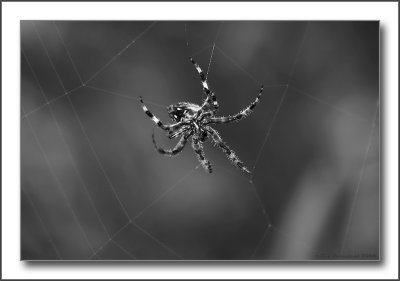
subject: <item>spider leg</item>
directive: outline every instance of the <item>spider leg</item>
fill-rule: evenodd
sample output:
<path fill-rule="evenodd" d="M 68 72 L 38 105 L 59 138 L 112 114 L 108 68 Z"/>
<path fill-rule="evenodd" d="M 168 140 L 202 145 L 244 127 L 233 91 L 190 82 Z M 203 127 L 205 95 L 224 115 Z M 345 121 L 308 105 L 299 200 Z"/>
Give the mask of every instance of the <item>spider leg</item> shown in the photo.
<path fill-rule="evenodd" d="M 170 130 L 168 134 L 167 133 L 168 138 L 172 139 L 183 133 L 189 129 L 190 127 L 187 126 L 183 124 L 181 124 L 181 125 L 174 128 Z"/>
<path fill-rule="evenodd" d="M 229 147 L 222 139 L 216 130 L 208 126 L 207 125 L 207 130 L 211 135 L 213 142 L 214 140 L 215 145 L 219 147 L 224 151 L 228 158 L 230 160 L 240 169 L 245 172 L 249 174 L 251 174 L 250 170 L 244 166 L 243 162 L 240 160 L 233 150 L 229 148 Z"/>
<path fill-rule="evenodd" d="M 209 89 L 206 77 L 205 78 L 204 72 L 201 68 L 193 59 L 194 58 L 189 57 L 190 60 L 195 67 L 200 76 L 201 81 L 203 89 L 203 90 L 206 94 L 207 97 L 204 102 L 202 106 L 202 108 L 209 107 L 213 107 L 215 110 L 219 108 L 219 107 L 215 93 Z"/>
<path fill-rule="evenodd" d="M 258 95 L 254 101 L 247 107 L 239 112 L 239 113 L 232 116 L 228 116 L 212 117 L 208 123 L 212 123 L 216 124 L 227 123 L 235 121 L 237 121 L 248 116 L 252 113 L 253 110 L 259 102 L 262 94 L 263 88 L 263 86 L 261 86 L 260 91 Z"/>
<path fill-rule="evenodd" d="M 168 131 L 172 130 L 170 129 L 176 127 L 180 125 L 179 123 L 171 125 L 166 125 L 161 122 L 153 113 L 151 113 L 145 105 L 141 96 L 140 97 L 140 101 L 142 105 L 142 108 L 145 114 L 150 117 L 152 121 L 162 129 Z"/>
<path fill-rule="evenodd" d="M 174 156 L 181 152 L 185 146 L 189 137 L 190 137 L 190 134 L 186 134 L 182 136 L 180 140 L 173 149 L 170 149 L 166 150 L 157 145 L 155 140 L 154 133 L 153 131 L 152 138 L 152 139 L 154 146 L 159 153 L 168 156 Z"/>
<path fill-rule="evenodd" d="M 207 119 L 203 122 L 204 119 L 208 117 L 211 117 L 214 113 L 211 111 L 204 111 L 206 112 L 202 112 L 198 118 L 199 121 L 203 123 L 207 123 Z"/>
<path fill-rule="evenodd" d="M 210 161 L 205 158 L 204 150 L 201 142 L 197 136 L 193 134 L 192 139 L 192 147 L 197 156 L 199 161 L 205 170 L 210 173 L 212 172 L 212 168 L 210 162 Z"/>

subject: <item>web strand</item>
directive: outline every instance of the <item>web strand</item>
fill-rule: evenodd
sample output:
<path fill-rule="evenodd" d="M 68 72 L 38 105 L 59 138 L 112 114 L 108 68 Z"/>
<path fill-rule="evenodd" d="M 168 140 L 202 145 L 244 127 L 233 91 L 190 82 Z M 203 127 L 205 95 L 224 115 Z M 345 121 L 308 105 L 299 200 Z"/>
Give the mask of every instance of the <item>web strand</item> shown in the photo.
<path fill-rule="evenodd" d="M 113 240 L 110 240 L 110 242 L 111 242 L 126 254 L 132 259 L 136 260 L 138 258 L 135 256 L 131 253 L 122 247 L 120 244 Z"/>
<path fill-rule="evenodd" d="M 268 225 L 266 229 L 264 231 L 262 236 L 253 252 L 251 256 L 249 257 L 252 259 L 254 259 L 255 256 L 259 250 L 262 244 L 262 243 L 266 238 L 269 233 L 269 231 L 272 227 L 271 223 L 270 225 Z"/>
<path fill-rule="evenodd" d="M 57 32 L 58 36 L 61 41 L 63 45 L 65 50 L 66 50 L 69 60 L 71 63 L 73 67 L 73 68 L 77 75 L 82 85 L 84 84 L 84 83 L 81 76 L 71 55 L 59 30 L 59 29 L 54 21 L 53 22 L 53 23 Z"/>
<path fill-rule="evenodd" d="M 39 111 L 40 111 L 45 108 L 48 104 L 46 104 L 48 103 L 44 104 L 32 110 L 27 113 L 23 113 L 23 116 L 22 114 L 21 119 L 24 119 L 33 114 Z M 58 99 L 64 96 L 64 95 L 61 96 L 57 98 Z"/>
<path fill-rule="evenodd" d="M 348 222 L 347 222 L 344 236 L 343 241 L 341 248 L 341 254 L 345 253 L 344 252 L 347 241 L 351 226 L 354 214 L 354 212 L 358 199 L 358 197 L 360 189 L 361 182 L 363 178 L 365 169 L 366 162 L 368 157 L 372 141 L 376 126 L 377 118 L 378 118 L 379 106 L 379 101 L 378 103 L 378 107 L 375 112 L 369 136 L 368 142 L 364 156 L 356 186 L 354 194 L 354 197 L 352 201 L 351 206 Z"/>
<path fill-rule="evenodd" d="M 76 173 L 88 199 L 91 206 L 95 212 L 95 214 L 103 229 L 108 237 L 109 237 L 109 233 L 104 223 L 101 218 L 97 209 L 91 197 L 86 185 L 83 180 L 82 176 L 77 167 L 72 155 L 71 149 L 67 142 L 59 124 L 56 118 L 51 105 L 50 105 L 39 80 L 38 79 L 36 74 L 30 62 L 24 53 L 23 53 L 26 61 L 30 69 L 39 88 L 41 93 L 45 100 L 47 105 L 49 105 L 49 109 L 51 116 L 54 121 L 57 128 L 59 134 L 64 144 L 67 149 L 69 157 L 75 173 Z"/>
<path fill-rule="evenodd" d="M 67 95 L 68 100 L 72 108 L 74 114 L 86 139 L 99 166 L 104 175 L 106 180 L 111 188 L 113 192 L 123 211 L 127 217 L 130 222 L 130 218 L 127 211 L 125 207 L 122 203 L 115 190 L 110 180 L 105 172 L 104 168 L 101 163 L 96 152 L 95 151 L 93 146 L 84 128 L 80 118 L 70 97 Z M 57 75 L 57 77 L 60 77 L 54 65 L 46 47 L 41 39 L 40 35 L 37 31 L 36 26 L 34 25 L 36 33 L 39 39 L 49 61 L 54 71 Z M 83 229 L 75 213 L 71 206 L 71 211 L 72 211 L 77 222 L 82 230 Z M 84 233 L 87 241 L 91 250 L 95 254 L 94 250 L 91 246 L 89 242 L 88 238 L 85 232 Z M 64 85 L 61 79 L 59 81 L 65 91 Z M 30 124 L 31 129 L 35 136 L 36 136 L 31 125 Z M 44 154 L 43 148 L 41 148 L 41 149 Z M 108 232 L 105 233 L 109 236 Z M 30 125 L 29 119 L 27 119 L 29 123 Z"/>
<path fill-rule="evenodd" d="M 197 165 L 196 167 L 192 169 L 182 177 L 176 182 L 164 191 L 163 193 L 153 200 L 145 207 L 132 219 L 133 221 L 137 219 L 141 216 L 149 209 L 162 199 L 173 190 L 178 186 L 178 184 L 182 182 L 191 175 L 194 171 L 200 167 L 200 165 Z"/>
<path fill-rule="evenodd" d="M 157 242 L 157 243 L 165 248 L 175 255 L 180 257 L 178 254 L 162 242 L 156 238 L 148 232 L 132 221 L 126 208 L 120 199 L 117 193 L 102 164 L 89 138 L 73 103 L 70 97 L 67 96 L 70 104 L 77 120 L 86 139 L 98 164 L 104 175 L 108 184 L 112 190 L 115 196 L 126 216 L 131 223 L 132 223 L 148 236 Z M 148 31 L 155 23 L 155 22 L 151 25 L 134 40 L 134 41 L 141 37 L 144 33 Z M 129 44 L 124 50 L 125 50 L 131 45 Z M 51 60 L 50 56 L 47 57 Z M 56 71 L 55 67 L 53 71 Z M 43 46 L 47 52 L 46 48 Z"/>
<path fill-rule="evenodd" d="M 259 85 L 263 84 L 250 73 L 246 70 L 238 63 L 227 54 L 217 45 L 215 45 L 215 48 L 223 55 L 229 60 L 237 67 L 243 71 L 243 73 L 244 73 L 250 78 L 258 85 Z"/>
<path fill-rule="evenodd" d="M 253 177 L 256 167 L 261 156 L 263 150 L 268 140 L 276 119 L 278 115 L 287 94 L 288 88 L 289 90 L 289 85 L 292 79 L 292 76 L 294 72 L 297 62 L 301 52 L 301 50 L 304 40 L 308 26 L 308 22 L 307 21 L 305 29 L 303 33 L 302 39 L 299 45 L 295 58 L 293 62 L 292 67 L 289 73 L 288 82 L 286 86 L 286 88 L 283 94 L 275 112 L 271 121 L 271 123 L 267 131 L 261 146 L 257 154 L 254 165 L 253 166 L 252 173 L 252 177 Z M 268 228 L 267 228 L 258 245 L 261 245 L 261 243 L 266 236 L 267 233 L 272 225 L 271 223 Z M 260 201 L 260 204 L 263 205 L 257 189 L 255 185 L 253 184 L 254 189 Z M 257 246 L 257 247 L 254 251 L 253 256 L 257 251 L 259 246 Z M 263 210 L 265 210 L 264 207 Z"/>
<path fill-rule="evenodd" d="M 277 86 L 279 87 L 284 86 L 286 87 L 272 119 L 271 124 L 267 132 L 262 145 L 257 155 L 255 163 L 253 169 L 253 173 L 257 163 L 261 155 L 264 146 L 269 137 L 276 118 L 281 108 L 286 96 L 288 89 L 289 85 L 288 84 L 284 85 L 267 85 L 273 87 Z M 220 48 L 216 44 L 215 47 L 216 49 L 229 60 L 244 73 L 254 81 L 258 85 L 262 84 L 250 73 L 239 64 L 231 57 L 227 54 Z M 250 183 L 251 183 L 256 196 L 258 200 L 263 213 L 268 223 L 268 226 L 265 232 L 268 232 L 271 227 L 273 226 L 271 221 L 266 211 L 254 182 L 250 178 Z M 295 57 L 295 62 L 293 65 L 292 69 L 295 69 L 295 65 L 297 60 Z M 298 50 L 296 57 L 299 56 L 300 52 Z M 265 233 L 264 234 L 261 239 L 264 239 Z M 258 244 L 262 243 L 260 241 Z M 303 38 L 302 42 L 305 39 Z M 273 228 L 277 229 L 276 227 Z M 285 235 L 288 237 L 290 236 Z M 289 79 L 290 82 L 290 76 Z"/>
<path fill-rule="evenodd" d="M 215 44 L 212 44 L 208 45 L 205 47 L 191 54 L 191 57 L 195 57 L 207 50 L 213 47 L 214 45 Z"/>
<path fill-rule="evenodd" d="M 262 153 L 264 147 L 266 143 L 267 142 L 271 132 L 276 119 L 278 115 L 284 101 L 289 87 L 287 85 L 286 88 L 282 96 L 275 112 L 272 119 L 271 124 L 268 129 L 265 136 L 261 146 L 258 153 L 257 154 L 255 162 L 253 166 L 253 174 L 255 170 Z"/>
<path fill-rule="evenodd" d="M 189 46 L 189 43 L 187 31 L 187 23 L 185 23 L 184 26 L 185 35 L 186 43 L 186 47 L 188 50 Z"/>
<path fill-rule="evenodd" d="M 36 34 L 40 42 L 40 43 L 45 51 L 45 52 L 50 64 L 56 75 L 58 80 L 59 80 L 60 84 L 62 87 L 64 93 L 66 93 L 67 92 L 63 82 L 58 72 L 55 67 L 51 58 L 46 47 L 45 46 L 43 41 L 38 31 L 34 22 L 32 22 L 32 24 L 34 28 Z"/>
<path fill-rule="evenodd" d="M 289 73 L 288 84 L 287 82 L 288 86 L 291 82 L 295 69 L 296 66 L 301 53 L 301 50 L 303 46 L 306 35 L 307 29 L 308 31 L 309 22 L 307 22 L 303 32 L 302 38 L 301 40 L 293 62 L 292 67 Z"/>
<path fill-rule="evenodd" d="M 223 22 L 221 22 L 218 27 L 214 41 L 212 45 L 212 49 L 209 61 L 207 70 L 206 75 L 206 79 L 207 79 L 209 74 L 210 68 L 212 62 L 215 46 L 216 43 L 218 39 Z"/>
<path fill-rule="evenodd" d="M 45 224 L 31 197 L 27 191 L 21 185 L 21 189 L 26 196 L 28 200 L 28 201 L 32 208 L 36 216 L 37 217 L 42 228 L 48 238 L 48 240 L 50 243 L 58 259 L 62 260 L 63 259 L 61 256 L 60 252 L 57 247 L 52 237 Z"/>
<path fill-rule="evenodd" d="M 162 242 L 147 231 L 144 229 L 139 225 L 134 222 L 132 222 L 137 228 L 150 237 L 157 242 L 167 250 L 173 254 L 178 257 L 178 258 L 183 260 L 184 258 L 173 250 L 168 246 L 164 243 Z"/>
<path fill-rule="evenodd" d="M 68 208 L 72 214 L 74 220 L 80 230 L 81 231 L 86 243 L 90 250 L 94 253 L 94 249 L 92 247 L 88 238 L 87 234 L 83 228 L 71 204 L 62 187 L 61 188 L 61 183 L 58 178 L 52 167 L 51 163 L 46 154 L 37 135 L 34 130 L 29 118 L 26 118 L 27 123 L 38 146 L 40 151 L 44 158 L 50 172 L 54 179 L 56 183 L 56 185 L 63 197 L 66 202 Z"/>
<path fill-rule="evenodd" d="M 96 87 L 88 85 L 87 84 L 86 88 L 90 88 L 101 92 L 116 96 L 122 98 L 129 99 L 135 101 L 140 101 L 139 97 L 134 97 L 126 95 L 112 91 Z M 164 109 L 166 108 L 166 106 L 161 104 L 150 101 L 147 98 L 146 100 L 146 104 L 150 104 Z"/>
<path fill-rule="evenodd" d="M 262 212 L 269 226 L 271 224 L 271 220 L 269 216 L 257 191 L 256 187 L 254 183 L 250 178 L 250 180 L 245 176 L 241 173 L 234 172 L 231 170 L 223 166 L 219 166 L 219 165 L 215 167 L 219 167 L 223 169 L 233 175 L 238 176 L 244 181 L 245 181 L 251 185 Z"/>
<path fill-rule="evenodd" d="M 214 165 L 216 169 L 217 168 L 221 168 L 228 172 L 229 173 L 233 175 L 237 176 L 243 180 L 244 181 L 251 184 L 253 182 L 249 181 L 249 178 L 244 175 L 245 174 L 241 172 L 237 172 L 230 170 L 232 169 L 229 169 L 222 165 Z"/>
<path fill-rule="evenodd" d="M 22 115 L 21 118 L 22 119 L 27 117 L 45 108 L 47 107 L 45 106 L 49 106 L 56 101 L 64 97 L 66 97 L 66 95 L 71 93 L 84 86 L 79 86 L 59 96 L 47 101 L 46 103 L 34 109 L 29 112 Z"/>
<path fill-rule="evenodd" d="M 108 243 L 112 240 L 127 227 L 132 223 L 132 221 L 128 221 L 128 222 L 113 234 L 109 237 L 109 239 L 98 248 L 92 255 L 87 258 L 89 259 L 93 259 L 94 256 L 98 255 L 98 254 L 104 247 L 108 245 Z"/>
<path fill-rule="evenodd" d="M 359 115 L 336 106 L 336 105 L 329 103 L 323 100 L 318 98 L 311 94 L 301 90 L 292 85 L 289 87 L 297 93 L 305 96 L 321 104 L 325 105 L 338 112 L 345 114 L 354 119 L 357 119 L 364 122 L 370 122 L 370 120 L 368 120 L 360 116 Z"/>
<path fill-rule="evenodd" d="M 301 53 L 301 49 L 303 45 L 306 33 L 308 26 L 308 22 L 307 22 L 297 51 L 292 66 L 291 70 L 289 74 L 288 81 L 286 88 L 278 106 L 276 111 L 275 112 L 269 128 L 267 131 L 266 135 L 259 151 L 256 158 L 255 163 L 253 167 L 253 172 L 254 172 L 264 147 L 268 139 L 270 134 L 276 118 L 279 112 L 287 93 L 289 86 L 290 83 L 297 64 L 298 59 Z"/>
<path fill-rule="evenodd" d="M 72 108 L 74 114 L 84 135 L 95 158 L 97 163 L 101 170 L 106 180 L 114 195 L 121 207 L 127 219 L 130 220 L 130 217 L 128 213 L 126 208 L 119 197 L 116 191 L 103 166 L 96 151 L 95 150 L 89 137 L 76 110 L 75 106 L 69 96 L 67 96 L 70 104 Z"/>
<path fill-rule="evenodd" d="M 88 79 L 83 83 L 84 87 L 86 85 L 98 75 L 111 64 L 122 54 L 133 44 L 138 40 L 154 26 L 157 22 L 154 22 L 151 24 L 142 32 L 129 43 L 115 55 L 105 64 Z"/>
<path fill-rule="evenodd" d="M 72 108 L 72 110 L 86 139 L 93 154 L 109 186 L 110 186 L 115 197 L 119 203 L 128 220 L 130 220 L 129 214 L 128 213 L 125 207 L 121 201 L 115 189 L 103 167 L 95 150 L 93 146 L 91 141 L 88 136 L 80 118 L 72 101 L 69 95 L 67 95 L 68 100 Z M 36 26 L 34 25 L 36 33 L 40 40 L 42 46 L 53 69 L 57 76 L 57 77 L 60 77 L 54 65 L 46 47 L 45 46 L 42 41 L 40 35 L 37 31 Z M 59 78 L 59 81 L 61 85 L 65 92 L 65 88 L 63 83 L 61 79 Z"/>
<path fill-rule="evenodd" d="M 213 44 L 211 53 L 208 66 L 206 74 L 206 78 L 207 80 L 208 76 L 211 64 L 213 57 L 215 46 L 215 41 L 214 44 Z"/>
<path fill-rule="evenodd" d="M 263 214 L 269 226 L 272 223 L 267 211 L 266 210 L 258 192 L 257 188 L 252 180 L 250 180 L 250 182 L 253 188 L 254 193 L 256 197 L 261 208 Z"/>

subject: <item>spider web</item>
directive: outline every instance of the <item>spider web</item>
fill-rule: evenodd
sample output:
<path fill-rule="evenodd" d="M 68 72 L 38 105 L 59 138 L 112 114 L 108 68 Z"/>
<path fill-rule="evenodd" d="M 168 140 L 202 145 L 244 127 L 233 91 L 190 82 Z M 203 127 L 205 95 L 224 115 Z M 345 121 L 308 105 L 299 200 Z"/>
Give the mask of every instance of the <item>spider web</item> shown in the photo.
<path fill-rule="evenodd" d="M 377 172 L 379 105 L 377 91 L 372 90 L 357 99 L 363 106 L 356 106 L 354 100 L 344 103 L 329 91 L 317 94 L 318 88 L 305 67 L 310 58 L 309 48 L 325 27 L 319 23 L 295 22 L 56 22 L 22 21 L 21 26 L 21 144 L 21 180 L 23 209 L 32 210 L 37 224 L 27 224 L 23 211 L 22 224 L 22 259 L 32 259 L 193 260 L 299 259 L 376 258 L 380 249 L 374 243 L 363 249 L 353 244 L 364 220 L 372 218 L 378 221 L 379 206 L 366 215 L 361 213 L 366 202 L 377 203 L 377 178 L 369 175 L 368 180 L 376 185 L 367 184 L 366 176 Z M 177 158 L 163 158 L 155 153 L 150 141 L 152 124 L 142 112 L 137 98 L 141 94 L 150 110 L 163 120 L 168 120 L 164 106 L 180 101 L 200 102 L 203 98 L 198 76 L 188 59 L 191 55 L 205 70 L 212 89 L 216 92 L 221 109 L 219 115 L 234 114 L 249 104 L 257 94 L 260 85 L 265 84 L 262 100 L 251 116 L 238 123 L 216 127 L 222 137 L 253 172 L 253 177 L 245 176 L 229 162 L 223 152 L 207 145 L 204 152 L 216 169 L 212 175 L 204 174 L 189 145 Z M 312 155 L 343 153 L 322 138 L 331 132 L 320 128 L 328 123 L 337 130 L 331 134 L 338 144 L 356 138 L 350 145 L 357 152 L 350 159 L 343 155 L 336 163 L 342 164 L 350 173 L 338 169 L 333 173 L 329 162 L 336 156 L 321 159 Z M 317 196 L 308 202 L 301 199 L 315 186 L 327 186 L 331 189 L 311 190 Z M 343 213 L 336 210 L 342 196 L 348 202 Z M 173 144 L 157 133 L 157 141 L 168 148 Z M 371 228 L 370 233 L 375 234 L 380 227 Z M 363 89 L 368 82 L 359 78 Z M 27 233 L 35 233 L 34 240 Z M 341 137 L 345 132 L 351 138 Z M 315 206 L 308 210 L 304 205 Z M 319 211 L 322 217 L 314 216 Z M 327 234 L 333 231 L 336 237 Z"/>

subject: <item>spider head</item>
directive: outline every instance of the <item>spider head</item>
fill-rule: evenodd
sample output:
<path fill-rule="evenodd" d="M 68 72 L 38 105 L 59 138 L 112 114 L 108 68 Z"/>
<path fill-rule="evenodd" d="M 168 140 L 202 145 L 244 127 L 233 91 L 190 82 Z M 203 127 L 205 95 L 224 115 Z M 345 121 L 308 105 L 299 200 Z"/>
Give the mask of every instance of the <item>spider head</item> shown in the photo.
<path fill-rule="evenodd" d="M 173 121 L 178 122 L 182 121 L 183 118 L 189 118 L 195 115 L 195 113 L 201 108 L 198 105 L 184 102 L 180 102 L 180 103 L 175 104 L 167 107 L 167 111 L 170 117 Z"/>
<path fill-rule="evenodd" d="M 185 115 L 186 109 L 181 106 L 175 105 L 171 105 L 167 107 L 167 109 L 168 113 L 171 119 L 176 122 L 180 122 L 181 120 Z"/>

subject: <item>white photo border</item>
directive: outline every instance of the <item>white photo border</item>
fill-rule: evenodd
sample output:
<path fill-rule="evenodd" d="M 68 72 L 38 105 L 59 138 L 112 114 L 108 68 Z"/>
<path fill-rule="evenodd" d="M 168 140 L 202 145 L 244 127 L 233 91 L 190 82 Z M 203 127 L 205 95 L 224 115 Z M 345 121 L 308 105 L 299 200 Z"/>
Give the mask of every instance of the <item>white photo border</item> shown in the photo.
<path fill-rule="evenodd" d="M 2 9 L 2 252 L 2 279 L 134 279 L 165 278 L 188 279 L 192 278 L 255 279 L 322 279 L 326 278 L 341 279 L 398 279 L 398 81 L 398 2 L 202 2 L 2 2 Z M 381 187 L 384 191 L 381 198 L 382 220 L 381 238 L 383 249 L 380 263 L 320 263 L 232 262 L 187 262 L 183 263 L 173 262 L 137 263 L 77 262 L 37 263 L 20 261 L 20 86 L 20 20 L 379 20 L 385 35 L 380 47 L 385 59 L 381 65 L 384 76 L 381 81 L 384 96 L 381 115 L 386 124 L 381 124 L 382 156 Z"/>

